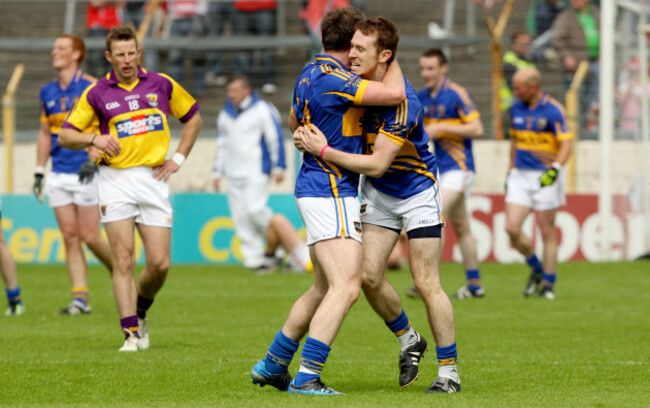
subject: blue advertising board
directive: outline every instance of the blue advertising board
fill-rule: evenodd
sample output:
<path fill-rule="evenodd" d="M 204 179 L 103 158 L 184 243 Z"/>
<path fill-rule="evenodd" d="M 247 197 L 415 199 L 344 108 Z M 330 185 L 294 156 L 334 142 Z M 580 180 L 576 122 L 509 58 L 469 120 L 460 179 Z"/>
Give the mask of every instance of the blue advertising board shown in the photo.
<path fill-rule="evenodd" d="M 210 193 L 185 193 L 171 195 L 170 199 L 174 213 L 172 233 L 172 263 L 201 264 L 233 264 L 240 263 L 242 258 L 239 248 L 239 241 L 234 232 L 232 219 L 230 217 L 225 195 Z M 39 203 L 32 195 L 8 195 L 2 197 L 2 229 L 7 243 L 18 263 L 28 263 L 49 264 L 65 262 L 65 252 L 62 236 L 55 219 L 53 211 L 48 205 Z M 287 217 L 299 231 L 303 229 L 302 221 L 297 211 L 294 195 L 270 195 L 269 206 L 277 213 L 281 213 Z M 140 265 L 144 262 L 142 243 L 136 235 L 136 260 Z M 98 262 L 89 250 L 85 249 L 87 259 L 91 263 Z"/>

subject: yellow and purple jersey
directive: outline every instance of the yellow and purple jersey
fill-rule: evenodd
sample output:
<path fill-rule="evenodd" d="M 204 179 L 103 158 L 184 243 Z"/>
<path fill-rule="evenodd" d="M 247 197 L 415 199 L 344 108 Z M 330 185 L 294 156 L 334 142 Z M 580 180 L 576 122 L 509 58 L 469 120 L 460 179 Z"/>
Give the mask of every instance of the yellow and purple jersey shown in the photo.
<path fill-rule="evenodd" d="M 432 96 L 430 87 L 418 91 L 418 96 L 423 107 L 425 116 L 425 125 L 436 123 L 463 124 L 479 118 L 480 115 L 476 108 L 471 95 L 466 89 L 447 78 L 445 78 L 437 93 Z M 441 173 L 452 170 L 475 171 L 475 167 L 472 149 L 472 139 L 444 132 L 439 134 L 434 143 L 436 156 L 438 160 L 438 166 Z"/>
<path fill-rule="evenodd" d="M 563 107 L 555 100 L 545 93 L 536 106 L 531 107 L 517 100 L 510 109 L 512 127 L 509 132 L 510 136 L 515 142 L 515 167 L 523 169 L 548 169 L 556 159 L 560 142 L 572 139 L 572 135 L 568 130 Z"/>
<path fill-rule="evenodd" d="M 379 107 L 367 108 L 365 114 L 362 118 L 362 124 L 366 141 L 364 153 L 371 154 L 376 140 L 379 134 L 401 147 L 397 155 L 383 176 L 379 178 L 367 177 L 375 188 L 385 194 L 395 197 L 405 199 L 432 187 L 437 188 L 437 183 L 436 179 L 437 169 L 436 157 L 429 149 L 428 143 L 429 139 L 424 129 L 423 121 L 424 113 L 417 94 L 406 78 L 406 99 L 396 107 Z"/>
<path fill-rule="evenodd" d="M 364 112 L 364 108 L 353 106 L 361 104 L 368 82 L 353 74 L 339 60 L 327 55 L 316 55 L 316 61 L 306 66 L 296 81 L 291 112 L 300 125 L 314 124 L 324 133 L 331 147 L 348 153 L 361 154 L 363 146 L 360 120 Z M 303 163 L 297 176 L 295 192 L 296 197 L 335 197 L 358 196 L 359 175 L 306 152 L 303 156 Z"/>
<path fill-rule="evenodd" d="M 57 79 L 48 83 L 41 89 L 39 97 L 41 105 L 41 123 L 47 124 L 50 130 L 52 142 L 50 153 L 52 160 L 52 171 L 56 173 L 78 173 L 82 164 L 89 158 L 87 154 L 84 150 L 78 151 L 72 150 L 58 146 L 58 136 L 64 122 L 69 112 L 87 87 L 94 83 L 94 78 L 77 69 L 69 85 L 64 90 Z"/>
<path fill-rule="evenodd" d="M 156 167 L 163 164 L 170 144 L 170 132 L 167 119 L 170 114 L 185 123 L 197 113 L 200 107 L 192 96 L 170 77 L 139 67 L 138 79 L 129 85 L 119 83 L 113 70 L 94 85 L 86 89 L 64 123 L 63 128 L 85 129 L 96 115 L 99 122 L 99 133 L 112 135 L 120 143 L 122 150 L 117 157 L 102 156 L 100 164 L 105 164 L 115 168 L 126 168 L 140 166 Z"/>

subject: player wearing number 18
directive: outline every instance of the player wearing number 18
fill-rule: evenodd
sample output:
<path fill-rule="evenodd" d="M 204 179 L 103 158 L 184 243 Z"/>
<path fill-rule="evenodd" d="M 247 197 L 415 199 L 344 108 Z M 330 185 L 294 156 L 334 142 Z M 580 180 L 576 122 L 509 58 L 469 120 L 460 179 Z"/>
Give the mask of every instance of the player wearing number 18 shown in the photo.
<path fill-rule="evenodd" d="M 147 70 L 137 64 L 141 51 L 138 47 L 135 33 L 130 27 L 115 27 L 107 34 L 105 58 L 114 66 L 111 72 L 85 90 L 66 120 L 59 137 L 59 145 L 78 151 L 92 145 L 101 151 L 98 181 L 98 192 L 101 217 L 113 252 L 113 288 L 125 338 L 124 346 L 119 351 L 134 351 L 149 348 L 149 340 L 146 313 L 165 280 L 170 264 L 172 213 L 167 182 L 170 175 L 178 171 L 195 142 L 202 125 L 199 107 L 194 98 L 168 76 Z M 184 125 L 177 151 L 170 160 L 165 160 L 170 142 L 170 132 L 167 120 L 170 114 L 178 118 Z M 143 241 L 146 263 L 137 288 L 135 280 L 134 231 L 136 226 Z M 99 119 L 99 133 L 83 133 L 95 116 Z"/>
<path fill-rule="evenodd" d="M 557 241 L 555 225 L 555 219 L 558 208 L 565 204 L 564 177 L 562 168 L 571 155 L 571 143 L 572 135 L 567 131 L 564 108 L 541 89 L 541 76 L 535 68 L 525 68 L 516 72 L 513 78 L 513 90 L 518 99 L 510 109 L 512 127 L 510 133 L 512 142 L 510 170 L 507 177 L 506 208 L 506 230 L 514 247 L 525 257 L 532 270 L 523 295 L 528 296 L 535 294 L 540 287 L 539 296 L 549 299 L 555 299 L 554 286 L 556 279 L 557 255 Z M 531 211 L 535 212 L 543 243 L 543 255 L 541 263 L 533 251 L 532 240 L 522 232 L 522 224 Z"/>

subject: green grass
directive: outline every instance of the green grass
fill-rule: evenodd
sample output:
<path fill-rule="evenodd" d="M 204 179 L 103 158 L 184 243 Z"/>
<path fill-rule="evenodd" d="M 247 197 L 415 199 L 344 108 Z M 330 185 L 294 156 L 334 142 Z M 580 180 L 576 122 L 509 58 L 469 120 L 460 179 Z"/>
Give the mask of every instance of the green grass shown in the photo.
<path fill-rule="evenodd" d="M 522 265 L 485 264 L 482 268 L 487 297 L 478 300 L 454 301 L 462 392 L 455 395 L 430 395 L 424 393 L 437 372 L 433 341 L 420 300 L 404 299 L 404 306 L 413 324 L 430 342 L 430 351 L 422 362 L 420 379 L 406 390 L 397 387 L 399 343 L 362 298 L 353 308 L 335 342 L 323 376 L 327 383 L 347 396 L 317 398 L 294 396 L 266 387 L 261 389 L 252 385 L 247 372 L 263 356 L 275 333 L 279 330 L 294 300 L 311 284 L 311 275 L 284 274 L 256 277 L 239 267 L 174 266 L 167 282 L 150 311 L 151 349 L 126 355 L 116 352 L 123 342 L 107 272 L 95 266 L 88 272 L 93 310 L 91 316 L 59 317 L 53 313 L 69 302 L 67 277 L 64 267 L 19 266 L 19 275 L 28 314 L 18 318 L 0 318 L 0 405 L 103 406 L 254 406 L 366 406 L 523 407 L 648 406 L 650 402 L 650 270 L 648 262 L 628 263 L 569 263 L 560 265 L 556 300 L 526 299 L 521 295 L 528 274 Z M 457 264 L 444 264 L 442 282 L 449 293 L 464 283 L 462 268 Z M 388 276 L 400 294 L 411 284 L 408 272 L 390 272 Z M 297 358 L 290 369 L 297 371 Z"/>

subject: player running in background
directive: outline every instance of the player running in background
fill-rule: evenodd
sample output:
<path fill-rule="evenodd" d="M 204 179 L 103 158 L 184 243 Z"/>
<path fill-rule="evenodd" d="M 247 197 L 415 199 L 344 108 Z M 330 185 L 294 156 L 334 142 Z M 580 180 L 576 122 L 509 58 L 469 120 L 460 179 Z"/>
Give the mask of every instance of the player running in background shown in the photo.
<path fill-rule="evenodd" d="M 470 218 L 466 206 L 475 175 L 475 167 L 472 149 L 472 140 L 483 136 L 483 128 L 479 114 L 469 93 L 462 87 L 446 77 L 448 66 L 446 57 L 440 49 L 430 49 L 423 52 L 420 58 L 420 72 L 426 87 L 417 93 L 425 114 L 425 130 L 434 143 L 440 176 L 440 186 L 442 191 L 444 219 L 450 222 L 455 232 L 462 257 L 466 275 L 466 284 L 456 292 L 455 297 L 462 299 L 484 296 L 485 292 L 481 282 L 475 239 L 470 230 Z M 413 294 L 413 290 L 406 293 Z"/>
<path fill-rule="evenodd" d="M 284 172 L 286 168 L 284 140 L 278 111 L 271 103 L 263 100 L 253 90 L 247 76 L 239 75 L 230 80 L 227 86 L 228 97 L 225 108 L 220 112 L 217 121 L 217 142 L 213 171 L 213 185 L 216 191 L 220 189 L 222 177 L 226 177 L 228 181 L 226 191 L 230 213 L 233 220 L 235 231 L 240 240 L 244 266 L 253 269 L 256 274 L 267 274 L 274 271 L 281 259 L 276 258 L 276 250 L 284 242 L 292 263 L 301 271 L 312 269 L 307 247 L 300 239 L 295 229 L 285 217 L 274 213 L 268 205 L 270 178 L 280 184 L 284 179 Z"/>
<path fill-rule="evenodd" d="M 321 381 L 321 374 L 335 338 L 347 313 L 360 294 L 362 253 L 358 193 L 358 175 L 324 160 L 316 155 L 305 154 L 296 183 L 295 193 L 298 207 L 307 231 L 307 241 L 314 266 L 314 283 L 294 304 L 286 321 L 269 348 L 266 357 L 253 367 L 251 374 L 254 383 L 267 384 L 294 394 L 321 395 L 341 394 Z M 292 131 L 302 124 L 315 124 L 325 131 L 329 144 L 350 153 L 362 153 L 362 134 L 358 123 L 365 110 L 352 105 L 396 105 L 404 99 L 404 83 L 400 68 L 395 64 L 386 76 L 384 83 L 363 80 L 348 70 L 350 46 L 356 23 L 365 18 L 357 8 L 346 7 L 333 10 L 326 15 L 321 25 L 324 54 L 316 56 L 316 61 L 306 66 L 296 81 L 289 124 Z M 287 368 L 299 346 L 299 341 L 309 332 L 302 351 L 298 373 L 292 381 Z"/>
<path fill-rule="evenodd" d="M 456 366 L 457 353 L 453 310 L 450 300 L 441 287 L 439 272 L 443 222 L 437 176 L 436 156 L 428 150 L 429 138 L 423 127 L 423 111 L 415 91 L 405 78 L 407 99 L 395 108 L 367 108 L 361 122 L 366 140 L 365 155 L 349 153 L 328 145 L 329 141 L 315 127 L 305 126 L 301 128 L 305 148 L 313 154 L 318 154 L 323 160 L 365 175 L 362 182 L 361 219 L 363 223 L 363 289 L 367 300 L 401 342 L 399 385 L 405 387 L 417 380 L 419 363 L 428 343 L 413 328 L 403 308 L 398 294 L 385 277 L 386 263 L 403 227 L 408 237 L 409 264 L 415 285 L 425 304 L 429 323 L 437 344 L 438 376 L 426 392 L 431 393 L 451 393 L 460 391 L 460 381 Z M 382 80 L 395 55 L 399 39 L 397 28 L 387 19 L 377 17 L 360 23 L 352 40 L 351 70 L 365 78 L 377 81 Z"/>
<path fill-rule="evenodd" d="M 68 116 L 59 137 L 60 145 L 77 151 L 92 146 L 102 151 L 98 180 L 98 193 L 102 221 L 106 230 L 113 254 L 113 289 L 125 339 L 120 351 L 135 351 L 149 348 L 149 334 L 146 313 L 165 281 L 170 265 L 172 210 L 169 200 L 168 177 L 179 170 L 195 142 L 202 124 L 199 107 L 194 98 L 168 76 L 144 69 L 137 64 L 142 51 L 138 46 L 135 33 L 130 27 L 113 27 L 106 39 L 106 57 L 113 67 L 110 73 L 86 89 Z M 170 114 L 180 119 L 184 125 L 177 151 L 170 160 L 165 160 L 171 138 L 167 119 Z M 139 287 L 135 281 L 135 261 L 134 227 L 139 231 L 144 247 L 146 265 L 139 278 Z M 99 133 L 84 132 L 96 116 L 99 120 Z"/>
<path fill-rule="evenodd" d="M 512 127 L 509 133 L 512 139 L 510 170 L 507 177 L 506 206 L 506 230 L 514 247 L 524 256 L 532 271 L 524 292 L 525 297 L 536 293 L 540 286 L 539 296 L 553 300 L 555 296 L 554 289 L 557 267 L 557 241 L 555 223 L 557 209 L 565 204 L 564 176 L 563 167 L 570 157 L 572 148 L 571 143 L 572 136 L 568 131 L 563 107 L 541 89 L 541 75 L 535 68 L 525 68 L 516 72 L 513 78 L 513 90 L 518 99 L 510 109 Z M 534 251 L 531 238 L 525 235 L 522 230 L 523 222 L 531 211 L 535 212 L 543 243 L 543 254 L 541 264 Z"/>
<path fill-rule="evenodd" d="M 4 282 L 8 305 L 5 311 L 5 316 L 17 316 L 21 315 L 26 311 L 21 299 L 21 289 L 18 283 L 15 261 L 9 248 L 6 244 L 2 228 L 0 228 L 0 273 Z M 0 199 L 0 225 L 2 220 L 1 201 Z"/>
<path fill-rule="evenodd" d="M 51 54 L 53 67 L 58 73 L 58 78 L 44 86 L 40 91 L 41 113 L 41 125 L 37 140 L 37 162 L 33 191 L 39 201 L 43 202 L 43 187 L 45 168 L 48 158 L 52 156 L 52 170 L 48 176 L 45 186 L 49 204 L 54 210 L 56 219 L 64 240 L 66 256 L 66 264 L 71 285 L 72 301 L 69 305 L 61 310 L 59 314 L 70 315 L 87 314 L 91 312 L 87 279 L 87 266 L 82 241 L 108 269 L 112 271 L 112 262 L 109 242 L 101 235 L 100 218 L 97 196 L 96 165 L 86 151 L 74 151 L 58 146 L 58 136 L 63 122 L 77 100 L 88 86 L 96 82 L 96 79 L 81 71 L 79 67 L 85 56 L 85 46 L 83 40 L 75 35 L 63 34 L 56 39 Z"/>

